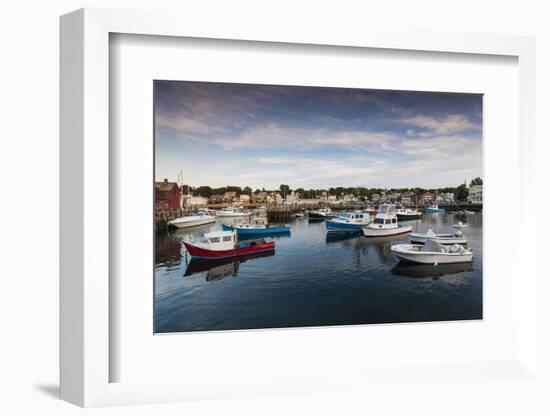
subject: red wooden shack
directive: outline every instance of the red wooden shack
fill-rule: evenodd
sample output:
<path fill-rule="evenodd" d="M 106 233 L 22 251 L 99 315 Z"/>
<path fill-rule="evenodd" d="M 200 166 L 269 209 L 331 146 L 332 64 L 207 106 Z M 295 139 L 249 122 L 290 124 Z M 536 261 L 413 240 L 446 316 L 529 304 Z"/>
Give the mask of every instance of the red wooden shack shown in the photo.
<path fill-rule="evenodd" d="M 155 182 L 155 208 L 176 209 L 180 208 L 180 204 L 181 192 L 179 187 L 177 183 L 173 182 L 169 182 L 168 179 L 164 179 L 164 181 L 160 182 Z"/>

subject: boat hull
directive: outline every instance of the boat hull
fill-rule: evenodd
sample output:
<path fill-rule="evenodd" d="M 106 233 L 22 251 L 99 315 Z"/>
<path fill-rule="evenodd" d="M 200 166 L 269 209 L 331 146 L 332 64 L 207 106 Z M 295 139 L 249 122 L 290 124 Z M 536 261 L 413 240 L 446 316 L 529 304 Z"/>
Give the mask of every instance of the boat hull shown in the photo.
<path fill-rule="evenodd" d="M 427 213 L 435 213 L 444 212 L 444 209 L 440 208 L 426 208 L 425 211 Z"/>
<path fill-rule="evenodd" d="M 314 220 L 324 220 L 328 218 L 332 218 L 332 216 L 318 213 L 309 212 L 308 214 L 308 218 Z"/>
<path fill-rule="evenodd" d="M 401 260 L 422 264 L 443 264 L 462 263 L 466 263 L 471 262 L 473 258 L 473 254 L 449 255 L 436 254 L 424 253 L 411 253 L 395 252 L 394 250 L 394 254 Z"/>
<path fill-rule="evenodd" d="M 377 228 L 363 227 L 362 229 L 364 237 L 377 237 L 390 236 L 404 234 L 408 233 L 412 231 L 412 226 L 400 226 L 396 228 Z"/>
<path fill-rule="evenodd" d="M 421 218 L 421 214 L 398 214 L 400 213 L 396 214 L 399 221 L 406 220 L 412 220 Z"/>
<path fill-rule="evenodd" d="M 275 234 L 290 233 L 290 227 L 270 227 L 254 229 L 241 228 L 224 224 L 222 224 L 222 230 L 227 231 L 235 230 L 238 235 L 268 235 Z"/>
<path fill-rule="evenodd" d="M 391 247 L 391 250 L 395 256 L 401 260 L 422 264 L 431 264 L 435 265 L 440 264 L 465 263 L 471 262 L 473 259 L 473 252 L 453 253 L 444 253 L 432 251 L 425 251 L 413 250 L 414 245 L 406 244 L 399 244 Z"/>
<path fill-rule="evenodd" d="M 359 224 L 347 223 L 330 220 L 326 220 L 325 223 L 328 232 L 355 232 L 359 231 L 368 224 Z"/>
<path fill-rule="evenodd" d="M 186 228 L 204 225 L 213 223 L 215 222 L 215 218 L 197 218 L 199 219 L 188 221 L 178 221 L 177 219 L 173 220 L 168 223 L 171 226 L 178 228 Z"/>
<path fill-rule="evenodd" d="M 186 249 L 193 258 L 202 259 L 224 259 L 248 255 L 255 253 L 271 251 L 275 249 L 275 242 L 270 242 L 251 246 L 239 247 L 230 250 L 214 251 L 199 247 L 188 242 L 184 242 Z"/>

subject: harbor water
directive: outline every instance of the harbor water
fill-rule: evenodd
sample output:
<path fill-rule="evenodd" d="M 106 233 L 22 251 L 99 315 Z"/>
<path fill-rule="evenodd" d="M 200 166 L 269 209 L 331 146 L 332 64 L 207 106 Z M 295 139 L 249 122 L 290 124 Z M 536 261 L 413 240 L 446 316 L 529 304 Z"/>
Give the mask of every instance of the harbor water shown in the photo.
<path fill-rule="evenodd" d="M 191 260 L 182 243 L 182 239 L 214 230 L 221 230 L 221 223 L 242 222 L 242 218 L 219 218 L 216 223 L 156 236 L 155 260 L 155 333 L 199 331 L 394 323 L 482 319 L 482 212 L 462 217 L 449 213 L 423 214 L 421 219 L 402 222 L 413 226 L 413 232 L 426 232 L 430 227 L 437 233 L 454 232 L 452 224 L 462 220 L 468 226 L 461 229 L 474 253 L 474 261 L 470 263 L 433 266 L 399 262 L 390 249 L 392 244 L 409 241 L 407 235 L 391 237 L 367 238 L 361 235 L 327 234 L 324 222 L 309 222 L 307 217 L 291 219 L 291 234 L 273 237 L 276 245 L 275 251 L 236 260 Z"/>

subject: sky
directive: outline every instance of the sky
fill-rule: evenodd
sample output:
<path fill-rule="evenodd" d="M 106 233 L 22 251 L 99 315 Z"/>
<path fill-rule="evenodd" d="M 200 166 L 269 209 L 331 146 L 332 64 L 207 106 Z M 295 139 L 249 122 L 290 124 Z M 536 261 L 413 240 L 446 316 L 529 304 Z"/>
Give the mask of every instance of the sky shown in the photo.
<path fill-rule="evenodd" d="M 155 180 L 169 179 L 175 181 L 179 172 L 183 170 L 183 183 L 195 186 L 249 186 L 253 189 L 276 189 L 281 184 L 288 184 L 291 188 L 324 189 L 337 186 L 379 188 L 423 187 L 428 188 L 456 186 L 482 174 L 482 94 L 472 94 L 416 92 L 289 86 L 170 81 L 155 81 Z"/>

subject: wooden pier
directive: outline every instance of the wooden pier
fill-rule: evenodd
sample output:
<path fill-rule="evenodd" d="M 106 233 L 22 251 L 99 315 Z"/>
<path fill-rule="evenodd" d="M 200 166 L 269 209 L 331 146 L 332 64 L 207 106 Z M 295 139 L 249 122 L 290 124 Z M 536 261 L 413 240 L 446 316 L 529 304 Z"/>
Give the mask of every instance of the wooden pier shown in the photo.
<path fill-rule="evenodd" d="M 187 210 L 177 209 L 155 209 L 154 228 L 156 234 L 163 234 L 167 232 L 169 228 L 168 222 L 181 216 L 190 215 L 191 211 Z"/>

